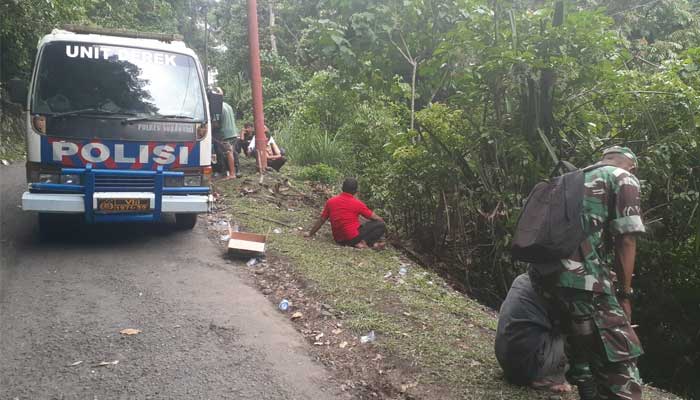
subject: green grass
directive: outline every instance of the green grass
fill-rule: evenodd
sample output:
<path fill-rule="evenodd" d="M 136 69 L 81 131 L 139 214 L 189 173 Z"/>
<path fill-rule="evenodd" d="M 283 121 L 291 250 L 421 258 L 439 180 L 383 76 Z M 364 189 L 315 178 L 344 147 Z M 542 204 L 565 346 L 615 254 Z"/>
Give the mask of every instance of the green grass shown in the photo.
<path fill-rule="evenodd" d="M 283 228 L 282 234 L 269 234 L 268 251 L 289 259 L 296 273 L 306 280 L 308 290 L 312 290 L 326 303 L 343 312 L 344 325 L 360 336 L 373 329 L 377 335 L 376 345 L 398 365 L 402 366 L 420 385 L 438 388 L 442 398 L 507 399 L 545 399 L 552 395 L 513 386 L 504 382 L 493 352 L 494 335 L 497 321 L 493 312 L 475 301 L 453 290 L 434 272 L 412 264 L 402 282 L 395 281 L 403 259 L 398 251 L 391 250 L 379 252 L 340 247 L 333 243 L 328 224 L 312 240 L 304 238 L 296 227 L 308 228 L 320 211 L 321 201 L 317 207 L 292 207 L 295 211 L 289 211 L 285 203 L 262 201 L 260 196 L 243 196 L 239 194 L 242 187 L 260 188 L 256 179 L 246 182 L 241 180 L 231 181 L 219 185 L 217 189 L 227 194 L 233 220 L 249 231 L 268 233 L 275 228 Z M 305 193 L 312 193 L 307 183 L 291 180 L 293 186 Z M 295 228 L 284 227 L 254 217 L 262 216 L 289 224 Z M 676 398 L 646 391 L 645 399 Z M 266 184 L 272 186 L 279 174 L 266 177 Z M 264 188 L 257 193 L 265 193 L 264 198 L 271 198 L 271 194 Z M 392 279 L 383 278 L 388 272 L 392 272 Z M 286 171 L 294 176 L 294 167 Z"/>

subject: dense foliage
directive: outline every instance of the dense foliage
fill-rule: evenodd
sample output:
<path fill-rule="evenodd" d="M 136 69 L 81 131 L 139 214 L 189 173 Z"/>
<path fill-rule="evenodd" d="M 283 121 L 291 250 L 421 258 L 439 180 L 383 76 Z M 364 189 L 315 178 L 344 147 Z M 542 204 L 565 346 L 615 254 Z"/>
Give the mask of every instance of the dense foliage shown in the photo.
<path fill-rule="evenodd" d="M 560 2 L 536 0 L 322 0 L 259 1 L 267 122 L 295 163 L 310 167 L 303 172 L 308 179 L 333 180 L 342 174 L 359 176 L 365 198 L 390 220 L 394 232 L 426 254 L 468 292 L 496 306 L 522 267 L 512 263 L 506 250 L 522 201 L 535 182 L 549 175 L 556 159 L 565 159 L 581 166 L 594 162 L 604 146 L 626 144 L 640 155 L 645 217 L 649 232 L 640 243 L 635 284 L 639 297 L 633 313 L 647 353 L 640 364 L 646 380 L 691 397 L 700 395 L 700 386 L 695 377 L 700 366 L 700 226 L 700 20 L 697 0 L 593 0 Z M 245 1 L 224 0 L 207 4 L 204 0 L 30 0 L 2 4 L 2 79 L 28 74 L 37 37 L 63 22 L 78 22 L 181 33 L 203 55 L 203 17 L 207 14 L 210 27 L 210 59 L 227 99 L 244 119 L 250 116 Z"/>

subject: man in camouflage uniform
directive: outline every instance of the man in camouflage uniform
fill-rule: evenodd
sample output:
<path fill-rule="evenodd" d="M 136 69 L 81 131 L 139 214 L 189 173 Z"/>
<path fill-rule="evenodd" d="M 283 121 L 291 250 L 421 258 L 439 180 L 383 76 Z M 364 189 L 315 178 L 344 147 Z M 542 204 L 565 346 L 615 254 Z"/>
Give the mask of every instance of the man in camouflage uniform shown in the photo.
<path fill-rule="evenodd" d="M 585 231 L 591 232 L 574 254 L 561 261 L 563 272 L 546 277 L 538 276 L 532 267 L 530 273 L 539 290 L 560 310 L 563 328 L 568 332 L 568 353 L 570 365 L 567 377 L 571 383 L 577 386 L 582 399 L 618 399 L 641 400 L 642 385 L 635 361 L 643 352 L 639 339 L 630 324 L 631 314 L 632 279 L 636 248 L 636 235 L 645 231 L 641 216 L 639 193 L 640 185 L 636 177 L 637 158 L 629 148 L 615 146 L 605 150 L 600 164 L 605 165 L 586 172 L 582 220 Z"/>

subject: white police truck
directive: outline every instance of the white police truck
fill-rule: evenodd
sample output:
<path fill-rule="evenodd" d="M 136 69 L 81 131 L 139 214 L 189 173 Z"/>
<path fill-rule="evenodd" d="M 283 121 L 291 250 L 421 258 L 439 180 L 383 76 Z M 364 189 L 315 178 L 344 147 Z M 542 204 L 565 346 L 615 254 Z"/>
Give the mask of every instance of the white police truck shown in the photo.
<path fill-rule="evenodd" d="M 211 175 L 211 115 L 222 111 L 210 109 L 202 68 L 194 51 L 187 47 L 178 36 L 70 26 L 53 32 L 41 38 L 30 85 L 15 79 L 8 84 L 11 100 L 26 105 L 27 180 L 29 190 L 22 195 L 22 209 L 39 213 L 40 230 L 52 230 L 55 214 L 81 214 L 87 223 L 136 221 L 158 222 L 164 213 L 173 213 L 178 227 L 190 229 L 197 223 L 197 213 L 207 213 L 211 204 L 209 182 Z"/>

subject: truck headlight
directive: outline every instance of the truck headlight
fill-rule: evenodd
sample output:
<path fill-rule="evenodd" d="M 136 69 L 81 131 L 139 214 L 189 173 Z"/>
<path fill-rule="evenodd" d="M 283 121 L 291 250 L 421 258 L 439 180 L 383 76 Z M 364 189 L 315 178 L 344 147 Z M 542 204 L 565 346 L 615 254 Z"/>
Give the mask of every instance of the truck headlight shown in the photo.
<path fill-rule="evenodd" d="M 60 183 L 65 184 L 80 184 L 80 175 L 76 174 L 63 174 L 65 175 L 60 175 Z"/>
<path fill-rule="evenodd" d="M 202 182 L 201 175 L 189 175 L 184 177 L 184 186 L 196 187 L 201 186 L 202 186 Z"/>
<path fill-rule="evenodd" d="M 59 183 L 60 181 L 59 174 L 49 173 L 40 173 L 38 182 L 41 183 Z"/>
<path fill-rule="evenodd" d="M 183 176 L 166 176 L 164 180 L 164 185 L 167 187 L 179 187 L 183 186 Z"/>
<path fill-rule="evenodd" d="M 208 187 L 211 183 L 212 171 L 213 173 L 212 168 L 211 166 L 207 166 L 202 168 L 202 185 L 200 186 L 204 186 Z"/>

